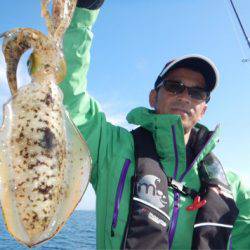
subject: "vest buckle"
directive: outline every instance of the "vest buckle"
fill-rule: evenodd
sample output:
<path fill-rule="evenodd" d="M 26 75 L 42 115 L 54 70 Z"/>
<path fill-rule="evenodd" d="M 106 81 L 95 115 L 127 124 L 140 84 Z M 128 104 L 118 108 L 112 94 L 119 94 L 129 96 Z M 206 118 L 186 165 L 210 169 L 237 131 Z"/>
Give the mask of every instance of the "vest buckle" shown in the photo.
<path fill-rule="evenodd" d="M 171 184 L 170 184 L 173 189 L 178 191 L 183 194 L 187 194 L 184 192 L 184 187 L 183 189 L 184 185 L 180 182 L 175 181 L 177 180 L 172 179 L 171 182 Z"/>

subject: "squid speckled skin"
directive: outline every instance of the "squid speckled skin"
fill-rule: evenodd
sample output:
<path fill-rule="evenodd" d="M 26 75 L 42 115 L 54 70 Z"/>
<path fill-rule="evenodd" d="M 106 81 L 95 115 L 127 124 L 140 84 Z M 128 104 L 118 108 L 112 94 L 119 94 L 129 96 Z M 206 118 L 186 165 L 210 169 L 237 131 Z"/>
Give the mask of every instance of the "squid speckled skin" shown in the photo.
<path fill-rule="evenodd" d="M 3 124 L 0 130 L 0 199 L 5 223 L 8 230 L 14 238 L 30 247 L 49 239 L 55 235 L 66 221 L 80 200 L 88 184 L 91 170 L 91 160 L 87 146 L 65 111 L 62 103 L 63 95 L 56 83 L 60 83 L 64 79 L 66 71 L 66 66 L 61 49 L 61 42 L 62 36 L 69 24 L 76 4 L 76 0 L 53 0 L 52 17 L 47 10 L 48 0 L 43 0 L 42 13 L 46 19 L 49 33 L 47 37 L 40 32 L 29 28 L 19 28 L 4 33 L 3 51 L 7 66 L 7 77 L 12 97 L 4 106 Z M 34 49 L 29 61 L 30 71 L 32 82 L 18 89 L 16 78 L 17 65 L 22 54 L 29 48 Z"/>

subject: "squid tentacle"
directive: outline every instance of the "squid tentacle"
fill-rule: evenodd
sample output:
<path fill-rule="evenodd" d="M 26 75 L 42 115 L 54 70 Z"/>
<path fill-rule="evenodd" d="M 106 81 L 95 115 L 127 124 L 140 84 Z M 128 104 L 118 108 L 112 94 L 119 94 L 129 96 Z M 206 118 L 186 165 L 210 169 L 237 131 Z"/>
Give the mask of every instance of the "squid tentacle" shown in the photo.
<path fill-rule="evenodd" d="M 1 37 L 4 37 L 3 48 L 3 52 L 7 66 L 7 78 L 12 95 L 15 95 L 17 92 L 17 80 L 16 75 L 17 71 L 17 67 L 21 57 L 28 49 L 32 48 L 34 51 L 34 53 L 38 53 L 44 49 L 48 43 L 48 38 L 40 32 L 32 29 L 26 28 L 19 28 L 3 33 Z"/>
<path fill-rule="evenodd" d="M 76 6 L 77 0 L 53 0 L 52 14 L 51 16 L 48 10 L 48 7 L 50 0 L 43 0 L 42 3 L 42 14 L 43 16 L 46 20 L 46 24 L 49 32 L 49 36 L 51 37 L 60 44 L 64 33 L 69 25 L 73 15 Z"/>
<path fill-rule="evenodd" d="M 35 75 L 40 77 L 40 79 L 44 78 L 54 72 L 55 82 L 59 82 L 64 78 L 66 71 L 66 67 L 61 50 L 62 37 L 69 24 L 75 9 L 77 0 L 53 0 L 52 14 L 51 16 L 47 8 L 51 0 L 42 0 L 42 15 L 45 17 L 49 35 L 48 37 L 39 31 L 28 28 L 18 28 L 1 34 L 0 37 L 4 37 L 3 52 L 7 66 L 7 78 L 12 95 L 17 94 L 17 80 L 16 76 L 18 63 L 22 55 L 29 49 L 33 49 L 33 53 L 31 57 L 33 65 L 31 71 L 33 78 Z"/>

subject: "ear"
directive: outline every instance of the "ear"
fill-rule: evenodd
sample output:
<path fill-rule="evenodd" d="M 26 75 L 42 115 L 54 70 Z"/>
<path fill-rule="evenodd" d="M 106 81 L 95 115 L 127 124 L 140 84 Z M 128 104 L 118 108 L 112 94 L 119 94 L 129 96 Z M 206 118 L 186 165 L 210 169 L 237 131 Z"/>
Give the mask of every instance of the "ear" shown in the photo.
<path fill-rule="evenodd" d="M 150 107 L 156 109 L 157 103 L 157 91 L 153 89 L 150 91 L 149 97 L 149 101 Z"/>

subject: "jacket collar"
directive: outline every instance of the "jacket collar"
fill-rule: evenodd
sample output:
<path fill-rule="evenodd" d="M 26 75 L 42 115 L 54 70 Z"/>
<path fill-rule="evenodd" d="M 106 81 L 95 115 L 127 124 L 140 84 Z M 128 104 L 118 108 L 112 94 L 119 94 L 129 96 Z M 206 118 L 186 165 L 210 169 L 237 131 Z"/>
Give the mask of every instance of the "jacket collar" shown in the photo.
<path fill-rule="evenodd" d="M 187 169 L 186 162 L 186 147 L 184 141 L 184 136 L 182 124 L 180 116 L 176 115 L 168 114 L 157 114 L 152 110 L 141 107 L 133 109 L 127 116 L 127 121 L 132 124 L 141 126 L 150 131 L 153 135 L 156 145 L 156 149 L 160 159 L 166 160 L 168 167 L 167 173 L 176 178 L 181 177 Z M 204 156 L 211 152 L 216 145 L 218 141 L 219 130 L 219 126 L 216 127 L 215 131 L 209 131 L 204 125 L 198 124 L 192 129 L 195 135 L 194 146 L 196 156 L 194 160 L 191 165 L 189 171 L 194 165 L 196 167 L 198 163 L 202 160 Z M 176 168 L 178 169 L 176 174 Z M 178 164 L 178 167 L 175 165 Z"/>

